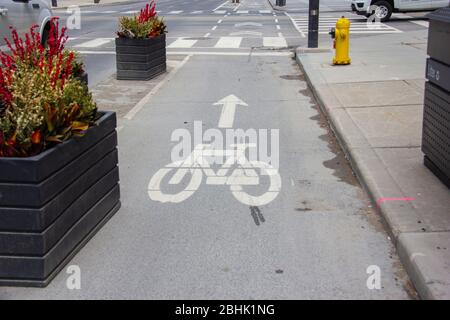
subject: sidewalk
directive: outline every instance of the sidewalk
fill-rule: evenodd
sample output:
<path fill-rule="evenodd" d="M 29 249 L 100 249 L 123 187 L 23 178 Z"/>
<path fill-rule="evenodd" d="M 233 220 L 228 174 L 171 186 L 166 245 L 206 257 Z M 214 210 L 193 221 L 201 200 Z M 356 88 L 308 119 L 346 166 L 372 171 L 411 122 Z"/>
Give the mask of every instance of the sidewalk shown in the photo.
<path fill-rule="evenodd" d="M 53 7 L 53 9 L 62 9 L 66 8 L 70 6 L 78 6 L 82 7 L 89 6 L 113 5 L 117 4 L 134 3 L 143 2 L 146 0 L 102 0 L 97 4 L 94 3 L 94 0 L 57 0 L 57 7 Z"/>
<path fill-rule="evenodd" d="M 298 48 L 296 58 L 322 109 L 326 114 L 356 173 L 384 218 L 405 268 L 422 299 L 450 299 L 450 192 L 423 164 L 423 155 L 420 148 L 421 140 L 427 31 L 423 30 L 408 33 L 384 35 L 351 39 L 352 64 L 348 66 L 331 66 L 333 52 L 310 51 Z M 329 48 L 332 41 L 327 40 L 322 47 Z"/>

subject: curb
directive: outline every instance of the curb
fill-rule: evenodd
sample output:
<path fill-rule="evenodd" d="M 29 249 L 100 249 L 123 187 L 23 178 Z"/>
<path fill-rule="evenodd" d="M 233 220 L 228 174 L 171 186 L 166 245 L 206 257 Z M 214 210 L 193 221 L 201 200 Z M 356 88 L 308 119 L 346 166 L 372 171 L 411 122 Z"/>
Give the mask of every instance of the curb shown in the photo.
<path fill-rule="evenodd" d="M 281 7 L 274 5 L 271 0 L 267 0 L 270 5 L 271 6 L 273 10 L 282 12 L 286 12 L 287 10 Z"/>
<path fill-rule="evenodd" d="M 337 101 L 330 89 L 330 97 L 324 96 L 313 83 L 307 65 L 305 68 L 298 54 L 309 52 L 300 47 L 295 53 L 295 59 L 301 70 L 321 110 L 328 120 L 329 124 L 352 167 L 358 179 L 372 201 L 374 209 L 379 213 L 394 245 L 401 261 L 407 273 L 419 295 L 422 299 L 449 299 L 450 295 L 449 286 L 429 278 L 434 266 L 432 262 L 419 263 L 415 256 L 419 253 L 413 239 L 417 236 L 422 236 L 426 233 L 419 233 L 412 230 L 413 226 L 406 226 L 411 227 L 411 231 L 401 232 L 396 219 L 397 215 L 407 214 L 413 216 L 417 210 L 409 203 L 400 207 L 394 203 L 385 203 L 380 207 L 376 200 L 382 197 L 381 190 L 389 189 L 393 194 L 404 195 L 372 148 L 363 146 L 369 145 L 357 126 L 343 108 L 339 108 Z M 361 147 L 353 148 L 348 134 L 346 135 L 345 130 L 350 130 L 360 135 L 358 143 Z M 376 171 L 376 180 L 372 170 L 374 166 L 381 169 Z M 429 252 L 429 248 L 424 246 L 421 252 Z M 380 180 L 383 180 L 383 186 L 380 188 Z M 366 164 L 370 160 L 371 168 Z M 379 174 L 384 174 L 381 179 Z M 385 184 L 383 178 L 388 182 Z M 330 104 L 334 104 L 331 109 Z M 431 252 L 432 257 L 435 252 Z"/>

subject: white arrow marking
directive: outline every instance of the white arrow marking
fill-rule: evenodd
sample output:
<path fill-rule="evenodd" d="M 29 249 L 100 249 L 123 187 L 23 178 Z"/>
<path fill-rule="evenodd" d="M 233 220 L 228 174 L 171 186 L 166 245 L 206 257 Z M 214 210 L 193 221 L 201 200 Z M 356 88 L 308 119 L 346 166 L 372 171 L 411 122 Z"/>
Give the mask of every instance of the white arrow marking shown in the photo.
<path fill-rule="evenodd" d="M 218 126 L 220 128 L 232 128 L 234 120 L 235 114 L 236 105 L 248 106 L 247 104 L 237 97 L 235 95 L 231 94 L 215 103 L 213 104 L 216 105 L 223 105 L 223 106 Z"/>

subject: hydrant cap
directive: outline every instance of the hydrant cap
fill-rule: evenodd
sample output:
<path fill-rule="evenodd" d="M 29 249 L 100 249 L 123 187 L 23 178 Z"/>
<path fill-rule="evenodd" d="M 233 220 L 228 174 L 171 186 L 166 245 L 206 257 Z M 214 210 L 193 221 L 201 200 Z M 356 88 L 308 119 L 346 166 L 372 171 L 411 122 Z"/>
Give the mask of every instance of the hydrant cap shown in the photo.
<path fill-rule="evenodd" d="M 342 17 L 338 19 L 336 23 L 336 28 L 344 29 L 347 28 L 347 30 L 350 26 L 350 21 L 344 17 Z"/>

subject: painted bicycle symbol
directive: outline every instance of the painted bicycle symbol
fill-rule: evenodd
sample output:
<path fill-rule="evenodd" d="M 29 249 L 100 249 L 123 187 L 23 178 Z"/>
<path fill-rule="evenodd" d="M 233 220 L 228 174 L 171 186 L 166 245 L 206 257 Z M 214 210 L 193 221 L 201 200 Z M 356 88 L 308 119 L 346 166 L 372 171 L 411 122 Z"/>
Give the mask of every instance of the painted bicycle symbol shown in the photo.
<path fill-rule="evenodd" d="M 174 162 L 167 165 L 156 172 L 151 179 L 148 185 L 148 194 L 153 201 L 179 203 L 191 197 L 198 189 L 203 181 L 203 176 L 206 176 L 206 185 L 227 185 L 235 198 L 242 203 L 251 206 L 264 205 L 274 200 L 277 196 L 281 189 L 281 178 L 277 170 L 268 163 L 260 161 L 252 161 L 246 158 L 246 148 L 256 147 L 256 144 L 246 143 L 248 144 L 230 144 L 231 149 L 221 150 L 213 149 L 210 144 L 198 144 L 186 159 Z M 170 185 L 179 185 L 186 177 L 190 180 L 184 189 L 176 193 L 165 193 L 161 190 L 165 180 Z M 261 194 L 257 195 L 252 195 L 243 189 L 251 189 L 251 186 L 258 187 L 262 176 L 267 176 L 269 181 L 267 190 Z M 209 161 L 212 157 L 226 157 L 224 163 L 216 172 L 212 169 Z"/>

